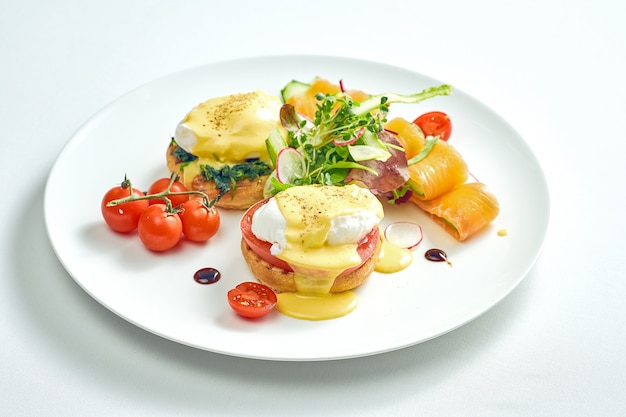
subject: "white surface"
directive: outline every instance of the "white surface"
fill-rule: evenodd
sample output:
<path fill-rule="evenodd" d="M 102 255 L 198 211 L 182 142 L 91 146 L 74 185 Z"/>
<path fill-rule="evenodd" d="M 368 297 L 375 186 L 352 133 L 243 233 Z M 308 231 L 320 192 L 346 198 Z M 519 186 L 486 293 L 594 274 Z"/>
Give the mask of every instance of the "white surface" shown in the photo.
<path fill-rule="evenodd" d="M 0 302 L 1 414 L 29 416 L 136 415 L 238 415 L 254 411 L 256 415 L 348 415 L 371 416 L 406 415 L 554 416 L 625 415 L 626 409 L 625 309 L 626 273 L 623 257 L 625 227 L 623 221 L 624 137 L 620 123 L 625 111 L 626 35 L 624 2 L 543 1 L 508 4 L 493 0 L 426 2 L 329 2 L 283 6 L 277 1 L 181 2 L 9 2 L 0 15 L 0 115 L 4 138 L 0 161 L 3 184 Z M 145 82 L 182 69 L 225 59 L 252 55 L 299 52 L 358 57 L 402 66 L 449 82 L 495 109 L 526 139 L 544 168 L 551 194 L 552 216 L 544 254 L 522 283 L 506 299 L 482 317 L 446 335 L 417 346 L 378 356 L 329 362 L 287 363 L 234 358 L 191 348 L 157 337 L 115 316 L 88 296 L 66 273 L 52 251 L 44 229 L 42 195 L 46 178 L 61 148 L 88 117 L 119 96 Z"/>
<path fill-rule="evenodd" d="M 460 245 L 411 203 L 397 208 L 386 204 L 384 225 L 396 221 L 413 221 L 423 226 L 425 239 L 415 253 L 415 261 L 407 269 L 391 275 L 375 273 L 356 292 L 361 300 L 356 311 L 340 319 L 318 322 L 304 322 L 274 313 L 259 321 L 242 320 L 227 306 L 226 292 L 243 281 L 255 280 L 241 256 L 239 223 L 244 212 L 223 210 L 220 231 L 207 245 L 189 245 L 184 241 L 173 252 L 155 254 L 145 250 L 136 235 L 119 235 L 108 230 L 101 217 L 98 204 L 104 192 L 127 174 L 135 187 L 146 190 L 155 179 L 167 175 L 164 154 L 177 120 L 205 96 L 218 96 L 261 89 L 276 94 L 292 79 L 311 80 L 316 73 L 373 92 L 417 92 L 440 83 L 406 70 L 361 60 L 317 56 L 283 55 L 221 62 L 175 73 L 141 87 L 113 102 L 93 117 L 72 137 L 55 163 L 46 186 L 44 216 L 53 248 L 70 274 L 93 297 L 114 312 L 141 327 L 172 340 L 215 352 L 250 358 L 281 360 L 319 360 L 352 358 L 395 350 L 434 338 L 464 324 L 491 308 L 519 284 L 536 260 L 544 242 L 549 216 L 549 198 L 543 173 L 522 138 L 502 119 L 461 91 L 414 106 L 392 105 L 388 118 L 405 115 L 410 121 L 420 114 L 437 109 L 446 112 L 454 120 L 455 134 L 450 139 L 474 173 L 497 195 L 502 213 L 486 230 Z M 215 267 L 223 274 L 218 284 L 200 287 L 193 279 L 194 272 L 206 266 Z M 431 263 L 422 256 L 425 250 L 434 247 L 444 249 L 453 265 Z M 119 153 L 131 140 L 136 149 L 147 150 L 140 155 Z M 242 69 L 252 67 L 265 76 L 241 75 Z M 504 239 L 496 233 L 501 227 L 510 230 Z M 75 207 L 70 217 L 63 205 Z"/>

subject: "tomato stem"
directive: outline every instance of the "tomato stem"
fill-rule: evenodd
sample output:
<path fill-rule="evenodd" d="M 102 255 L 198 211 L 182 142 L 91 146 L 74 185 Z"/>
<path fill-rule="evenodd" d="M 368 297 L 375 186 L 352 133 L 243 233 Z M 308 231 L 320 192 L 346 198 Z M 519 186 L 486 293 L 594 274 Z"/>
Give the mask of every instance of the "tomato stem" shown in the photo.
<path fill-rule="evenodd" d="M 169 184 L 165 190 L 158 193 L 150 194 L 146 194 L 142 196 L 137 196 L 132 194 L 132 184 L 129 178 L 125 178 L 121 186 L 128 186 L 130 190 L 130 196 L 110 201 L 106 204 L 108 208 L 129 202 L 141 200 L 160 199 L 165 200 L 167 211 L 171 213 L 174 209 L 171 204 L 171 200 L 167 196 L 184 195 L 195 195 L 202 196 L 203 200 L 208 208 L 212 208 L 216 201 L 217 200 L 209 201 L 208 195 L 202 191 L 192 190 L 174 192 L 170 191 L 173 183 L 178 179 L 178 175 L 176 173 L 172 173 Z"/>
<path fill-rule="evenodd" d="M 132 195 L 132 184 L 130 180 L 128 179 L 127 174 L 125 174 L 124 179 L 120 185 L 123 188 L 128 188 L 130 191 L 130 195 Z"/>

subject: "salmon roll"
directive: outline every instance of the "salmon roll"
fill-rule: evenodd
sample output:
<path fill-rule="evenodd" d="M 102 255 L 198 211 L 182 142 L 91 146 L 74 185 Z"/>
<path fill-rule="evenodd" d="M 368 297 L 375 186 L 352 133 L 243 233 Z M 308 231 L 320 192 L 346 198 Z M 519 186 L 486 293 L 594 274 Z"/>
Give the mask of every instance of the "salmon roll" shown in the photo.
<path fill-rule="evenodd" d="M 447 142 L 438 140 L 427 155 L 423 159 L 408 166 L 410 178 L 408 184 L 417 198 L 423 200 L 430 200 L 444 194 L 466 182 L 468 178 L 468 170 L 467 165 L 458 151 Z M 388 131 L 395 133 L 405 149 L 407 161 L 419 154 L 426 145 L 426 140 L 420 128 L 414 124 L 402 118 L 396 118 L 387 123 L 385 127 Z"/>
<path fill-rule="evenodd" d="M 411 197 L 411 201 L 427 213 L 449 233 L 459 241 L 464 241 L 481 230 L 496 218 L 499 213 L 499 204 L 497 198 L 481 183 L 475 182 L 473 183 L 466 183 L 432 200 L 423 200 L 414 195 Z"/>

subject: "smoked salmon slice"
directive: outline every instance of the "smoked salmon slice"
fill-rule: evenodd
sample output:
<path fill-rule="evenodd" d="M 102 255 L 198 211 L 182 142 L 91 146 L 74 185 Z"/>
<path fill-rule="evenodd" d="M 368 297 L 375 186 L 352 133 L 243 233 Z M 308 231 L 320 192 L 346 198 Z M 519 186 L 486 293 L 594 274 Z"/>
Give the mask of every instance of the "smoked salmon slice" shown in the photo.
<path fill-rule="evenodd" d="M 286 104 L 290 104 L 293 105 L 296 111 L 310 120 L 314 119 L 319 101 L 316 97 L 317 93 L 328 94 L 336 94 L 342 91 L 339 84 L 332 83 L 324 78 L 316 77 L 312 82 L 309 88 L 301 94 L 290 97 L 286 100 Z M 359 90 L 347 90 L 346 93 L 355 101 L 360 102 L 366 99 L 369 95 Z"/>
<path fill-rule="evenodd" d="M 416 125 L 409 122 L 404 118 L 396 117 L 387 122 L 384 127 L 387 131 L 397 136 L 397 138 L 402 145 L 405 151 L 407 159 L 408 160 L 417 155 L 425 145 L 425 136 L 421 129 Z"/>
<path fill-rule="evenodd" d="M 414 193 L 410 200 L 427 213 L 449 233 L 459 241 L 463 241 L 481 230 L 495 219 L 499 213 L 499 204 L 497 198 L 487 188 L 485 184 L 476 182 L 472 183 L 466 183 L 436 198 L 427 201 L 417 198 Z"/>
<path fill-rule="evenodd" d="M 410 178 L 408 184 L 413 191 L 416 198 L 424 200 L 431 200 L 453 189 L 466 182 L 468 178 L 468 170 L 465 162 L 457 150 L 447 142 L 439 140 L 425 158 L 418 162 L 409 165 L 408 169 Z M 397 134 L 398 139 L 402 144 L 409 160 L 423 149 L 426 143 L 424 135 L 416 125 L 402 118 L 394 118 L 386 124 L 385 128 Z"/>

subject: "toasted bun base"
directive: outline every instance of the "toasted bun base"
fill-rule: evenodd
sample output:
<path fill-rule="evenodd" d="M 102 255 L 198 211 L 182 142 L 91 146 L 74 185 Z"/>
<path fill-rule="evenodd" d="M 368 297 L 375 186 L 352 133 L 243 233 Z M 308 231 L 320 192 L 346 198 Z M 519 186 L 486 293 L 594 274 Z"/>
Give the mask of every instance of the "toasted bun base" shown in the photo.
<path fill-rule="evenodd" d="M 266 261 L 257 255 L 248 245 L 243 238 L 241 241 L 241 248 L 243 256 L 250 268 L 252 272 L 259 281 L 268 286 L 278 293 L 285 292 L 297 292 L 294 277 L 294 273 L 275 266 Z M 369 259 L 359 268 L 348 274 L 342 275 L 336 278 L 330 292 L 335 293 L 341 292 L 353 289 L 363 284 L 373 271 L 380 251 L 381 243 L 380 238 L 375 249 L 373 256 Z"/>
<path fill-rule="evenodd" d="M 228 192 L 215 204 L 215 206 L 227 209 L 243 210 L 248 208 L 255 203 L 263 199 L 263 191 L 266 180 L 270 176 L 266 175 L 252 180 L 245 179 L 237 182 L 235 189 Z M 201 174 L 191 179 L 191 189 L 195 191 L 201 191 L 205 193 L 212 199 L 219 195 L 219 190 L 215 188 L 215 183 L 212 181 L 206 181 Z M 181 168 L 182 163 L 173 155 L 174 145 L 170 144 L 166 153 L 166 157 L 168 169 L 173 173 L 177 173 L 180 177 L 182 182 L 186 184 L 189 182 Z"/>

